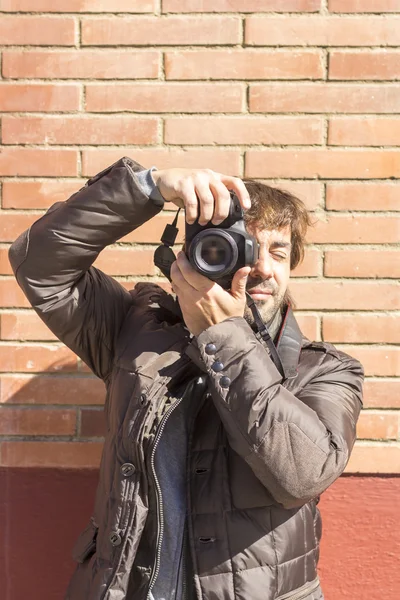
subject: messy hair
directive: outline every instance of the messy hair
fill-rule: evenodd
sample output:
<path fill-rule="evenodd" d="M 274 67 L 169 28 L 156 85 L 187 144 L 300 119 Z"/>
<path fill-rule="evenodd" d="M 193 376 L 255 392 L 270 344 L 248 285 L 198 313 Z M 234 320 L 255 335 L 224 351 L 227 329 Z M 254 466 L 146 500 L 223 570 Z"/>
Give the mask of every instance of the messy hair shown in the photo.
<path fill-rule="evenodd" d="M 303 202 L 293 195 L 285 191 L 251 179 L 244 179 L 245 185 L 249 193 L 251 201 L 251 208 L 246 211 L 244 218 L 246 225 L 257 226 L 257 228 L 270 229 L 280 229 L 289 226 L 291 233 L 291 245 L 290 267 L 292 271 L 303 259 L 305 239 L 307 229 L 312 223 L 308 212 Z"/>

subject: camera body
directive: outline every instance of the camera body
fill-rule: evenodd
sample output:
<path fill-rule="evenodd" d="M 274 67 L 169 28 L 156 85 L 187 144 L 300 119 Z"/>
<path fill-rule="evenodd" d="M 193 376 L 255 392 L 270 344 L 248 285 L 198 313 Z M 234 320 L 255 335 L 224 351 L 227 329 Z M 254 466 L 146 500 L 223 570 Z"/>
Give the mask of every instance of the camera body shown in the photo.
<path fill-rule="evenodd" d="M 216 282 L 225 289 L 230 289 L 233 277 L 236 271 L 245 266 L 252 266 L 258 259 L 259 246 L 255 238 L 247 232 L 243 218 L 243 211 L 238 198 L 234 192 L 230 192 L 231 196 L 231 203 L 228 217 L 220 225 L 215 225 L 210 222 L 204 226 L 200 226 L 197 219 L 192 225 L 185 222 L 185 252 L 192 266 L 203 275 Z"/>

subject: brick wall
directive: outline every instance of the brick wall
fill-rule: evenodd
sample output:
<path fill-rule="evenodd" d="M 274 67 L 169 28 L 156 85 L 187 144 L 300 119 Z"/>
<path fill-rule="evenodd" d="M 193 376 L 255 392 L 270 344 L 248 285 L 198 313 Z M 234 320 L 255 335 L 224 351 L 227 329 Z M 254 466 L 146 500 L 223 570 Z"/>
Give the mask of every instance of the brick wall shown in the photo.
<path fill-rule="evenodd" d="M 13 278 L 6 254 L 10 243 L 55 201 L 66 199 L 87 178 L 125 154 L 146 165 L 210 167 L 229 174 L 254 177 L 282 186 L 302 197 L 318 222 L 310 234 L 305 263 L 295 271 L 291 289 L 297 301 L 299 322 L 309 338 L 331 341 L 360 359 L 366 368 L 365 407 L 358 426 L 359 439 L 347 472 L 400 473 L 400 245 L 400 148 L 400 0 L 0 0 L 1 77 L 0 82 L 1 151 L 0 156 L 1 205 L 0 214 L 0 466 L 97 467 L 101 450 L 103 386 L 74 354 L 57 342 L 31 310 Z M 152 254 L 169 214 L 165 212 L 103 253 L 96 264 L 130 288 L 138 279 L 161 280 L 152 263 Z"/>

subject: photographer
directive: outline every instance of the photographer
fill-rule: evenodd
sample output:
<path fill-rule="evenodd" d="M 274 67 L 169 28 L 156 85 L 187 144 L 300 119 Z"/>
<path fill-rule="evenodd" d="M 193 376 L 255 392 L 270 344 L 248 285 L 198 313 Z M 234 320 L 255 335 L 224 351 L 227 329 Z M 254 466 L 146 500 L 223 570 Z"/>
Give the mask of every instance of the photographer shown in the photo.
<path fill-rule="evenodd" d="M 355 428 L 361 405 L 362 368 L 357 361 L 325 343 L 312 343 L 301 334 L 291 309 L 288 288 L 290 272 L 301 260 L 308 217 L 304 205 L 293 196 L 256 182 L 242 180 L 205 170 L 171 169 L 150 172 L 126 157 L 93 178 L 69 200 L 55 205 L 11 246 L 10 259 L 16 278 L 32 306 L 51 330 L 105 382 L 107 430 L 93 515 L 72 551 L 78 565 L 68 589 L 66 600 L 186 600 L 321 600 L 322 594 L 317 573 L 321 524 L 317 504 L 320 494 L 345 470 L 355 439 Z M 152 283 L 139 283 L 129 293 L 120 284 L 91 265 L 102 250 L 155 216 L 167 201 L 185 208 L 188 224 L 217 225 L 225 221 L 232 207 L 230 190 L 234 191 L 243 210 L 248 239 L 260 245 L 252 263 L 233 270 L 229 289 L 199 272 L 183 251 L 169 269 L 176 298 Z"/>

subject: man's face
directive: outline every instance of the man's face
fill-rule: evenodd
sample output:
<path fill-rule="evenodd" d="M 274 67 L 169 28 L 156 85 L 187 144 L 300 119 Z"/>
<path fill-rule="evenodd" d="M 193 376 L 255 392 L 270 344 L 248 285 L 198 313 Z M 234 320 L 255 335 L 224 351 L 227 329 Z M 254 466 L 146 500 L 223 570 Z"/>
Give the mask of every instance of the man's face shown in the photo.
<path fill-rule="evenodd" d="M 264 322 L 268 324 L 284 301 L 288 286 L 290 275 L 291 234 L 290 227 L 277 230 L 266 230 L 259 229 L 255 226 L 248 225 L 247 229 L 257 240 L 260 246 L 259 257 L 250 272 L 247 283 L 247 290 L 254 300 Z M 250 310 L 246 307 L 245 319 L 251 322 L 252 318 Z"/>

